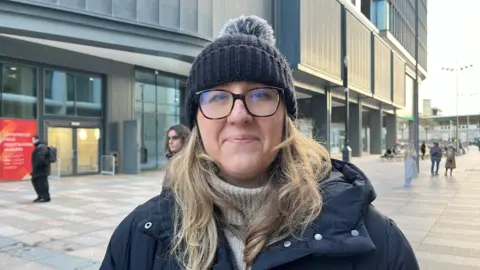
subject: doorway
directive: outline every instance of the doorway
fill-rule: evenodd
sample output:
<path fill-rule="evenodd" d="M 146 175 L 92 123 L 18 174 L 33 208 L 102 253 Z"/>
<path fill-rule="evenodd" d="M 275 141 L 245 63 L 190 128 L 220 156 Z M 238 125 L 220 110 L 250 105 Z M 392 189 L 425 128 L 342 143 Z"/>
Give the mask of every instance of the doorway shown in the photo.
<path fill-rule="evenodd" d="M 51 175 L 66 176 L 89 174 L 96 174 L 100 172 L 99 163 L 101 130 L 100 126 L 82 126 L 72 127 L 57 125 L 47 125 L 47 136 L 48 144 L 57 148 L 57 162 L 51 168 Z"/>

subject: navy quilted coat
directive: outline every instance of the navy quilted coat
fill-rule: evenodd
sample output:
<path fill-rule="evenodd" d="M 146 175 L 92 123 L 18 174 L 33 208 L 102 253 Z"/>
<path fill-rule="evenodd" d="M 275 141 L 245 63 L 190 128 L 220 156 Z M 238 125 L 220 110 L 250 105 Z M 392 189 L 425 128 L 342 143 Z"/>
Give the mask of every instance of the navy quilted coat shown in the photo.
<path fill-rule="evenodd" d="M 321 214 L 309 227 L 300 240 L 292 238 L 286 239 L 261 252 L 251 270 L 285 270 L 289 269 L 312 270 L 322 269 L 337 270 L 417 270 L 419 267 L 411 246 L 394 222 L 377 211 L 371 204 L 376 196 L 370 181 L 356 166 L 339 161 L 332 160 L 333 169 L 329 178 L 320 184 L 324 198 L 324 208 Z M 180 265 L 168 254 L 173 230 L 172 212 L 174 203 L 171 190 L 165 188 L 161 194 L 138 207 L 122 221 L 113 234 L 100 270 L 181 270 Z M 215 270 L 232 270 L 237 269 L 227 241 L 223 234 L 219 230 L 220 240 L 215 260 L 211 268 Z"/>

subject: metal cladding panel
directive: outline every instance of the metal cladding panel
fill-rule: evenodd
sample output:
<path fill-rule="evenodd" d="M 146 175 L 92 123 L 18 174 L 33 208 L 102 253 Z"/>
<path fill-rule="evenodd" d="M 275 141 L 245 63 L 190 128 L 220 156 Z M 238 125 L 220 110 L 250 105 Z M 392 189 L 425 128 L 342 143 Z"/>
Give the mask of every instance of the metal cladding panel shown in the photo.
<path fill-rule="evenodd" d="M 374 40 L 375 40 L 374 48 L 375 53 L 374 57 L 375 69 L 375 76 L 374 93 L 378 96 L 386 99 L 391 101 L 391 50 L 381 41 L 379 37 L 375 36 Z"/>
<path fill-rule="evenodd" d="M 342 79 L 341 72 L 341 5 L 335 0 L 301 0 L 300 3 L 300 41 L 301 51 L 300 60 L 301 64 L 305 65 L 325 74 L 330 77 L 340 80 Z"/>
<path fill-rule="evenodd" d="M 399 106 L 401 107 L 405 107 L 406 103 L 405 90 L 405 68 L 406 64 L 405 63 L 398 55 L 394 54 L 393 55 L 393 100 L 394 104 Z"/>
<path fill-rule="evenodd" d="M 11 0 L 25 4 L 38 5 L 84 14 L 119 20 L 152 27 L 158 27 L 170 29 L 200 36 L 207 39 L 216 37 L 223 24 L 229 19 L 241 15 L 257 15 L 271 22 L 272 16 L 272 0 L 239 0 L 235 1 L 219 0 L 22 0 Z"/>
<path fill-rule="evenodd" d="M 348 71 L 349 85 L 361 91 L 369 93 L 372 91 L 371 84 L 371 31 L 363 25 L 354 15 L 347 11 L 347 53 L 349 66 Z"/>

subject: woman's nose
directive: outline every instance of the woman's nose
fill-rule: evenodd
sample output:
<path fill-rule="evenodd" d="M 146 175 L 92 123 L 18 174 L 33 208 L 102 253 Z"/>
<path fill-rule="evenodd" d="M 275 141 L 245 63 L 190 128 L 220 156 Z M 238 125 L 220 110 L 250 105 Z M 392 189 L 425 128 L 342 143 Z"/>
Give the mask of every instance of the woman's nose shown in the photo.
<path fill-rule="evenodd" d="M 240 100 L 236 100 L 234 104 L 233 108 L 227 120 L 231 123 L 243 123 L 248 122 L 252 120 L 252 117 L 245 106 L 245 104 Z"/>

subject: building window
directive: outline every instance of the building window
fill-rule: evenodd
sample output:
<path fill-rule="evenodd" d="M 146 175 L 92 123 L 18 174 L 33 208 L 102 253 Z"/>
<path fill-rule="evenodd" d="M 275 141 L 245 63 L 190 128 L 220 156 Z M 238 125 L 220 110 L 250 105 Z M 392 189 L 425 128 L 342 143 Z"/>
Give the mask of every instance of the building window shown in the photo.
<path fill-rule="evenodd" d="M 141 139 L 141 161 L 142 169 L 155 169 L 165 161 L 165 150 L 164 148 L 166 131 L 173 125 L 178 124 L 182 122 L 183 116 L 180 109 L 182 105 L 181 102 L 185 87 L 185 82 L 176 78 L 161 74 L 157 74 L 152 71 L 141 71 L 137 70 L 135 73 L 135 107 L 136 117 L 139 121 L 140 125 Z"/>
<path fill-rule="evenodd" d="M 1 87 L 1 95 L 0 116 L 6 118 L 29 119 L 33 119 L 37 118 L 37 82 L 36 69 L 22 66 L 6 64 L 2 65 L 0 63 L 1 71 L 1 79 L 0 83 Z"/>
<path fill-rule="evenodd" d="M 102 107 L 103 81 L 101 77 L 96 77 L 69 73 L 61 71 L 51 70 L 46 70 L 44 74 L 45 100 L 45 114 L 78 116 L 91 117 L 102 117 Z"/>

